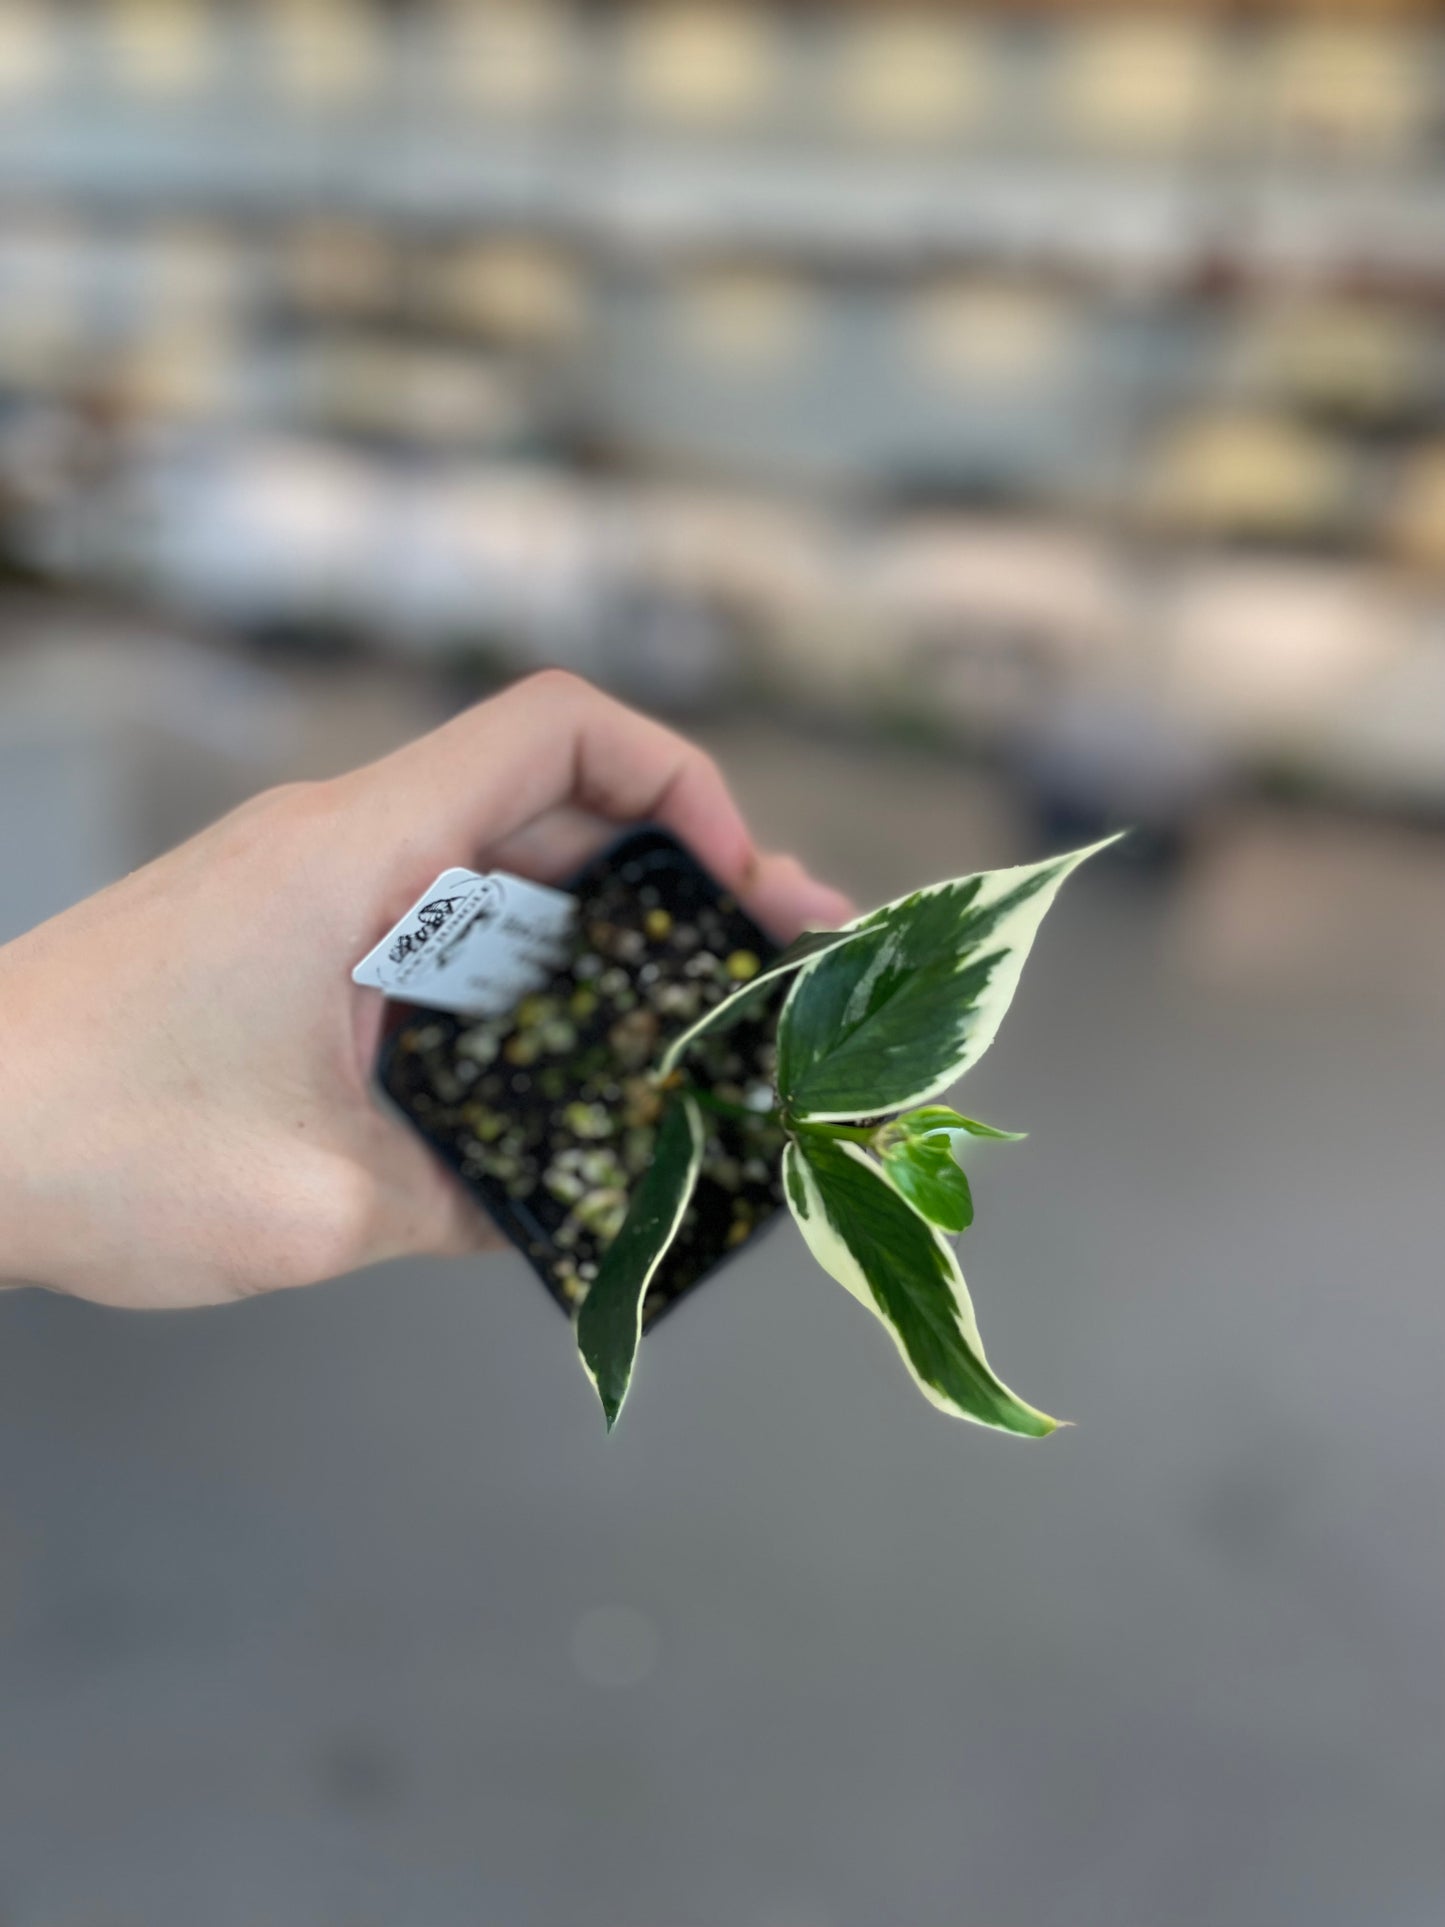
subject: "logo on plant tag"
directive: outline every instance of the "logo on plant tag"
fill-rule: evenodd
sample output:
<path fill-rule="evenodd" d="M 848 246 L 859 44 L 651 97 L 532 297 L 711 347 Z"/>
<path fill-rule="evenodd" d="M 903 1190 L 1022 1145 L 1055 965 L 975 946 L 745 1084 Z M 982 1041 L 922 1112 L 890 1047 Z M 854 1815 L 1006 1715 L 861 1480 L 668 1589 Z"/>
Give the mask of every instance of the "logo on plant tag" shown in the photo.
<path fill-rule="evenodd" d="M 456 945 L 465 935 L 493 919 L 500 909 L 502 892 L 491 877 L 478 877 L 473 885 L 452 894 L 431 898 L 418 907 L 407 927 L 398 932 L 387 951 L 387 962 L 400 970 L 416 954 L 429 947 L 431 962 L 441 968 Z"/>
<path fill-rule="evenodd" d="M 445 871 L 352 972 L 353 981 L 410 1001 L 468 1014 L 498 1014 L 541 985 L 565 957 L 577 905 L 568 894 L 499 871 L 483 875 L 461 868 Z"/>

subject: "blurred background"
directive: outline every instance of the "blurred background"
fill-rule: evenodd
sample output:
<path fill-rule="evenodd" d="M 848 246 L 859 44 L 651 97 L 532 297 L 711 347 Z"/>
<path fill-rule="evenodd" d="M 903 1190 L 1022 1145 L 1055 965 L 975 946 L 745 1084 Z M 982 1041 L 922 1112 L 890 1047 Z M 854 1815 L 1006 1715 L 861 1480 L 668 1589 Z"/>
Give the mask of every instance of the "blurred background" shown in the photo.
<path fill-rule="evenodd" d="M 1445 11 L 1420 4 L 525 3 L 521 0 L 0 0 L 0 940 L 105 882 L 268 781 L 348 767 L 533 666 L 560 661 L 680 721 L 715 749 L 764 833 L 870 900 L 1131 822 L 1131 854 L 1069 887 L 970 1106 L 1035 1136 L 976 1156 L 980 1219 L 962 1251 L 993 1354 L 1027 1396 L 1081 1424 L 1041 1449 L 954 1428 L 921 1407 L 874 1330 L 782 1231 L 652 1340 L 629 1423 L 605 1446 L 562 1323 L 519 1265 L 408 1266 L 223 1314 L 135 1320 L 25 1294 L 0 1301 L 0 1927 L 1156 1927 L 1439 1927 L 1445 1723 L 1440 1694 L 1440 1162 L 1445 1046 Z"/>

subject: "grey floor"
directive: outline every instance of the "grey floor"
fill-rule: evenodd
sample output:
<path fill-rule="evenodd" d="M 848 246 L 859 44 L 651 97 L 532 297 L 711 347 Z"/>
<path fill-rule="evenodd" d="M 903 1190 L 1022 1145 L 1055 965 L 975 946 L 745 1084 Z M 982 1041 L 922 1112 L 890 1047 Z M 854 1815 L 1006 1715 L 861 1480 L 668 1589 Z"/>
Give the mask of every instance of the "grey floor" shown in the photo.
<path fill-rule="evenodd" d="M 0 1921 L 7 1927 L 1227 1927 L 1438 1927 L 1442 1917 L 1441 1230 L 1445 1007 L 1410 959 L 1434 929 L 1423 902 L 1445 871 L 1439 847 L 1380 840 L 1402 881 L 1390 926 L 1373 929 L 1324 887 L 1315 910 L 1290 908 L 1290 826 L 1231 871 L 1229 835 L 1210 876 L 1162 895 L 1128 873 L 1082 879 L 1056 912 L 999 1044 L 968 1088 L 978 1110 L 1034 1136 L 975 1159 L 979 1219 L 962 1250 L 993 1357 L 1026 1395 L 1079 1423 L 1040 1447 L 948 1423 L 915 1399 L 883 1335 L 781 1232 L 656 1335 L 620 1433 L 606 1442 L 562 1321 L 514 1261 L 402 1267 L 223 1312 L 137 1319 L 24 1293 L 0 1302 Z M 770 834 L 794 837 L 872 896 L 1017 851 L 1004 804 L 961 776 L 921 797 L 922 767 L 898 755 L 857 758 L 736 724 L 715 737 Z M 1212 940 L 1244 890 L 1243 926 L 1341 929 L 1336 958 Z M 1367 839 L 1339 875 L 1378 876 Z"/>

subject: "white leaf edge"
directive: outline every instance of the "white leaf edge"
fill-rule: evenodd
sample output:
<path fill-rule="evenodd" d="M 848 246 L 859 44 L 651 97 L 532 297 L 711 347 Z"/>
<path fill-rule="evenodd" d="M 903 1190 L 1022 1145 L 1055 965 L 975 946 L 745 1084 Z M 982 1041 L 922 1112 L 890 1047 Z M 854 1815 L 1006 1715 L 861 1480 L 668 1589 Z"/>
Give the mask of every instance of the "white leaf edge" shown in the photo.
<path fill-rule="evenodd" d="M 903 905 L 980 878 L 983 885 L 969 909 L 986 908 L 1032 876 L 1057 866 L 1058 876 L 1018 908 L 989 938 L 990 947 L 1008 947 L 974 1008 L 979 1015 L 968 1031 L 964 1048 L 937 1077 L 918 1090 L 901 1096 L 890 1093 L 874 1108 L 899 1113 L 930 1102 L 945 1094 L 991 1045 L 1013 999 L 1036 934 L 1064 882 L 1083 862 L 1119 841 L 1128 831 L 1121 831 L 1084 848 L 1032 864 L 964 875 L 907 893 L 844 928 L 860 935 Z M 787 1022 L 788 1010 L 811 972 L 839 945 L 807 960 L 800 968 L 779 1016 L 779 1033 Z M 795 1110 L 798 1120 L 811 1122 L 846 1122 L 864 1113 L 856 1106 L 839 1111 Z"/>
<path fill-rule="evenodd" d="M 956 1126 L 939 1126 L 916 1134 L 916 1141 L 927 1142 L 936 1138 L 946 1138 L 954 1161 L 963 1169 L 963 1147 L 987 1143 L 1009 1142 L 1009 1139 L 990 1139 Z M 1020 1142 L 1025 1134 L 1017 1134 Z"/>
<path fill-rule="evenodd" d="M 681 1100 L 689 1131 L 690 1155 L 685 1178 L 679 1190 L 676 1209 L 665 1236 L 659 1243 L 639 1285 L 636 1299 L 634 1340 L 627 1384 L 615 1412 L 608 1420 L 608 1431 L 612 1430 L 620 1418 L 631 1391 L 641 1339 L 643 1308 L 653 1278 L 674 1241 L 697 1184 L 705 1148 L 705 1134 L 699 1108 L 691 1097 L 684 1093 Z M 586 1354 L 579 1345 L 577 1355 L 605 1413 L 606 1409 L 598 1379 Z"/>
<path fill-rule="evenodd" d="M 1011 1436 L 1027 1436 L 973 1415 L 920 1376 L 907 1351 L 902 1335 L 875 1299 L 862 1265 L 829 1218 L 823 1196 L 796 1141 L 790 1139 L 783 1154 L 784 1191 L 790 1210 L 808 1248 L 823 1270 L 850 1293 L 888 1332 L 913 1382 L 930 1404 L 947 1415 Z M 1067 1424 L 1030 1405 L 1001 1380 L 989 1364 L 978 1329 L 975 1311 L 954 1248 L 946 1236 L 891 1184 L 875 1162 L 858 1146 L 841 1141 L 836 1148 L 860 1163 L 923 1223 L 944 1255 L 952 1291 L 958 1332 L 967 1347 L 1001 1391 L 1024 1411 L 1033 1414 L 1053 1430 Z M 799 1213 L 791 1187 L 795 1174 L 809 1206 L 806 1215 Z"/>

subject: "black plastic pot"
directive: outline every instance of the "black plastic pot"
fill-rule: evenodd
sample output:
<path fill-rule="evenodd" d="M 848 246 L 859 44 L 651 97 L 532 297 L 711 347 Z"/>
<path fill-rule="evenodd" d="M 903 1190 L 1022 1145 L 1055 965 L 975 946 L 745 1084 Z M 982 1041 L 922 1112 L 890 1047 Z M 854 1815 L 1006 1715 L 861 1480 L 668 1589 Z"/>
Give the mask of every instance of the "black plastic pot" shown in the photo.
<path fill-rule="evenodd" d="M 579 902 L 578 931 L 569 964 L 505 1018 L 476 1021 L 420 1007 L 399 1007 L 382 1048 L 378 1073 L 383 1090 L 527 1258 L 551 1296 L 574 1314 L 650 1158 L 663 1096 L 650 1077 L 670 1037 L 745 983 L 778 949 L 682 845 L 663 830 L 631 832 L 566 885 Z M 783 1204 L 779 1171 L 782 1137 L 775 1124 L 707 1111 L 704 1163 L 692 1204 L 643 1306 L 649 1324 L 756 1236 Z M 689 1058 L 690 1079 L 728 1104 L 770 1108 L 780 983 L 743 1002 L 737 1020 L 704 1038 Z"/>

